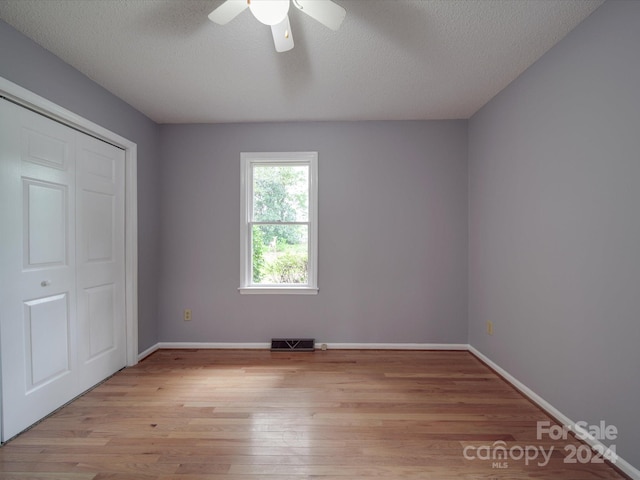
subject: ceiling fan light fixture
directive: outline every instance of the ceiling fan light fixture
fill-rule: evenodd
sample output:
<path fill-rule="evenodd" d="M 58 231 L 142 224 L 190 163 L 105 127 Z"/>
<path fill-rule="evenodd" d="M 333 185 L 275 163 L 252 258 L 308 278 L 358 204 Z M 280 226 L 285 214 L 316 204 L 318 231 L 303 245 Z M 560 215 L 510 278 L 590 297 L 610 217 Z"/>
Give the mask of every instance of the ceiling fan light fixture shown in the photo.
<path fill-rule="evenodd" d="M 288 14 L 289 10 L 290 0 L 226 0 L 208 15 L 211 21 L 219 25 L 225 25 L 239 15 L 246 9 L 250 9 L 255 18 L 262 23 L 271 27 L 276 52 L 285 52 L 291 50 L 294 45 Z M 333 30 L 337 30 L 346 16 L 346 10 L 332 0 L 291 0 L 298 9 L 325 26 Z"/>
<path fill-rule="evenodd" d="M 290 0 L 249 0 L 249 8 L 257 20 L 266 25 L 276 25 L 282 22 L 288 13 Z"/>

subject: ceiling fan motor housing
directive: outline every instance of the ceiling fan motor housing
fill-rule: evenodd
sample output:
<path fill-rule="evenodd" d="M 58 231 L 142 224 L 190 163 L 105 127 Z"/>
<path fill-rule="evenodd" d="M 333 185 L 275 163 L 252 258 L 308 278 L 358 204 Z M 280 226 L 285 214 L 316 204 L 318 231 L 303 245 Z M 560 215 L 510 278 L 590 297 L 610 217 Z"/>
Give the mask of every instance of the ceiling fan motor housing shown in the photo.
<path fill-rule="evenodd" d="M 281 23 L 288 14 L 290 0 L 248 0 L 250 10 L 257 20 L 266 25 L 275 25 Z"/>

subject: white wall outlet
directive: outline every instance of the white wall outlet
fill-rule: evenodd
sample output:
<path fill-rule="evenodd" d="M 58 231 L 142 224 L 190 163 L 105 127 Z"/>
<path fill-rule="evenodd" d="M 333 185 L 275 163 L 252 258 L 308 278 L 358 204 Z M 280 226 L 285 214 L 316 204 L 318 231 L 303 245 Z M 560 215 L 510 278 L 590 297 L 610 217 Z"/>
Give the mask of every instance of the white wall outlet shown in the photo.
<path fill-rule="evenodd" d="M 183 320 L 186 321 L 191 321 L 192 319 L 192 313 L 191 309 L 184 309 L 183 314 Z"/>

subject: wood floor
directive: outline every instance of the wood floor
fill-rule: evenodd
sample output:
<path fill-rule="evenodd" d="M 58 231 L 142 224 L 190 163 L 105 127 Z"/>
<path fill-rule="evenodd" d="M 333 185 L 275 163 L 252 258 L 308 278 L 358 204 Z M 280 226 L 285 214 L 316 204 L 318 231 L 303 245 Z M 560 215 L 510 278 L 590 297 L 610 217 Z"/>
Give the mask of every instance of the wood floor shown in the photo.
<path fill-rule="evenodd" d="M 550 419 L 468 352 L 406 351 L 318 351 L 314 353 L 275 353 L 251 350 L 160 350 L 132 368 L 127 368 L 0 449 L 0 479 L 93 479 L 229 480 L 358 479 L 392 480 L 403 479 L 624 479 L 607 464 L 564 463 L 567 445 L 582 446 L 571 437 L 565 443 L 536 438 L 536 422 Z M 514 458 L 529 445 L 553 450 L 548 464 L 539 467 L 542 456 L 527 463 L 524 459 L 486 460 L 481 458 L 498 446 L 505 446 Z"/>

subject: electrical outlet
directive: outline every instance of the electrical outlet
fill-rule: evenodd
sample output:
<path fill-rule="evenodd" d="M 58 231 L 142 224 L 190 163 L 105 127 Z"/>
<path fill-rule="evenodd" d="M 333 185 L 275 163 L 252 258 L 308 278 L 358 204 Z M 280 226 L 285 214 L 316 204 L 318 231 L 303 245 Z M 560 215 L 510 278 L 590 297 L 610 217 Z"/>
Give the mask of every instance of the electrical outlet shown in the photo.
<path fill-rule="evenodd" d="M 185 309 L 183 312 L 183 320 L 186 321 L 191 321 L 192 319 L 192 313 L 191 309 Z"/>
<path fill-rule="evenodd" d="M 486 330 L 488 335 L 493 335 L 494 332 L 493 323 L 492 321 L 487 321 L 486 326 Z"/>

